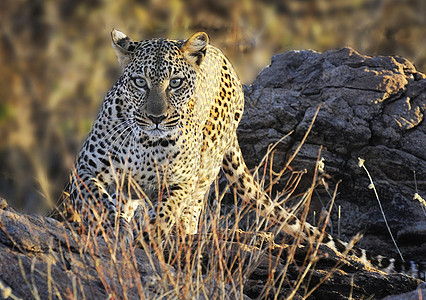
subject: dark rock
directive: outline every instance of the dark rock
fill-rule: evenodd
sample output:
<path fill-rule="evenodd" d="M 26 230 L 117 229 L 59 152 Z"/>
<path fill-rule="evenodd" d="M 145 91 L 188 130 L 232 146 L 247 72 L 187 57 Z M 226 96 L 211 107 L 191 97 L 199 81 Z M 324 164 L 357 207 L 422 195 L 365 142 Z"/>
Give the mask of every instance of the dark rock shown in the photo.
<path fill-rule="evenodd" d="M 277 146 L 274 158 L 274 169 L 280 170 L 294 152 L 308 128 L 318 106 L 322 105 L 309 136 L 291 165 L 294 170 L 309 170 L 301 187 L 310 185 L 313 171 L 321 145 L 329 186 L 342 179 L 332 214 L 333 233 L 337 231 L 337 210 L 341 207 L 341 226 L 342 238 L 349 238 L 359 232 L 364 232 L 365 238 L 360 242 L 360 246 L 391 256 L 398 255 L 386 228 L 373 191 L 367 188 L 370 183 L 365 171 L 358 166 L 358 157 L 365 159 L 365 165 L 371 174 L 391 228 L 406 259 L 423 260 L 426 252 L 426 222 L 425 211 L 419 202 L 413 200 L 416 190 L 421 197 L 426 198 L 426 123 L 424 119 L 426 104 L 426 76 L 416 70 L 408 60 L 397 57 L 372 57 L 361 55 L 348 47 L 338 50 L 319 53 L 312 51 L 294 51 L 274 56 L 270 65 L 261 72 L 251 86 L 245 86 L 246 109 L 238 131 L 240 144 L 246 161 L 251 169 L 261 161 L 269 146 L 293 130 L 293 134 Z M 325 205 L 329 198 L 324 189 L 317 188 L 312 205 L 321 208 L 320 197 Z M 415 171 L 417 182 L 413 181 Z"/>
<path fill-rule="evenodd" d="M 81 298 L 104 299 L 109 297 L 137 299 L 143 297 L 148 299 L 167 298 L 213 299 L 224 295 L 226 299 L 255 299 L 276 294 L 279 299 L 291 296 L 295 299 L 302 299 L 310 292 L 310 299 L 358 299 L 370 297 L 379 298 L 416 289 L 420 282 L 402 274 L 387 274 L 365 267 L 359 261 L 344 257 L 321 245 L 315 253 L 314 248 L 301 245 L 293 246 L 274 244 L 272 234 L 235 232 L 212 235 L 193 235 L 176 247 L 136 247 L 128 246 L 122 248 L 114 242 L 107 243 L 100 237 L 87 239 L 85 235 L 77 235 L 64 224 L 52 219 L 20 214 L 9 210 L 1 210 L 0 216 L 0 290 L 4 298 L 11 295 L 25 299 L 34 298 L 44 299 L 55 298 Z M 182 288 L 192 275 L 192 282 L 203 282 L 196 295 Z M 289 257 L 293 257 L 292 263 L 287 263 Z M 305 272 L 304 280 L 298 279 Z M 301 286 L 295 289 L 299 281 Z M 307 269 L 309 261 L 311 266 Z"/>
<path fill-rule="evenodd" d="M 36 298 L 40 299 L 61 298 L 67 297 L 80 299 L 84 298 L 105 299 L 110 295 L 123 293 L 124 288 L 129 298 L 139 298 L 137 286 L 141 278 L 126 278 L 126 283 L 119 282 L 120 276 L 130 268 L 120 263 L 120 259 L 115 257 L 110 253 L 111 249 L 99 238 L 91 243 L 85 243 L 83 238 L 66 228 L 67 226 L 53 219 L 36 216 L 19 214 L 11 210 L 0 210 L 0 217 L 0 286 L 2 291 L 24 299 Z M 146 252 L 141 249 L 135 249 L 136 264 L 139 271 L 137 274 L 147 281 L 154 280 L 155 268 L 161 268 L 157 262 L 148 259 Z M 148 290 L 146 295 L 150 295 Z"/>

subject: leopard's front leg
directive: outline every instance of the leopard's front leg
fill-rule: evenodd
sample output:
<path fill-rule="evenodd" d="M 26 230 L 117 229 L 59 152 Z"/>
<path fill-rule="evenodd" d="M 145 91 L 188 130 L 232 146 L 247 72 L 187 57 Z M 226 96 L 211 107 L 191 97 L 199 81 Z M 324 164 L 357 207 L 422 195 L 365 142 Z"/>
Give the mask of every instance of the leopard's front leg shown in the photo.
<path fill-rule="evenodd" d="M 198 224 L 198 220 L 202 207 L 199 202 L 194 200 L 194 183 L 192 182 L 182 182 L 178 184 L 172 184 L 167 188 L 165 193 L 163 193 L 161 200 L 158 204 L 156 211 L 153 215 L 157 225 L 161 230 L 166 235 L 174 229 L 187 234 L 193 234 L 197 233 Z"/>
<path fill-rule="evenodd" d="M 89 172 L 84 166 L 78 165 L 77 171 L 72 174 L 68 191 L 70 195 L 71 204 L 67 209 L 72 215 L 71 221 L 77 221 L 89 230 L 94 230 L 99 233 L 99 228 L 104 228 L 108 232 L 113 228 L 119 228 L 119 234 L 125 237 L 126 240 L 133 240 L 131 221 L 135 212 L 140 204 L 140 200 L 132 200 L 117 190 L 113 182 L 109 182 L 102 173 Z"/>

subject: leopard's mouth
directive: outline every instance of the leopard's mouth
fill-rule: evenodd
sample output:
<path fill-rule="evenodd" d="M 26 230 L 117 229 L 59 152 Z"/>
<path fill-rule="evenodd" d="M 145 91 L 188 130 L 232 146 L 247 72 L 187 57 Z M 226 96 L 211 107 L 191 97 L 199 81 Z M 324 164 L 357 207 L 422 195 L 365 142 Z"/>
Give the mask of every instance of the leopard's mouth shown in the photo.
<path fill-rule="evenodd" d="M 142 132 L 151 137 L 160 138 L 173 133 L 177 128 L 179 119 L 175 116 L 165 119 L 163 122 L 156 124 L 152 122 L 147 118 L 142 117 L 137 115 L 133 117 L 136 124 L 142 131 Z"/>

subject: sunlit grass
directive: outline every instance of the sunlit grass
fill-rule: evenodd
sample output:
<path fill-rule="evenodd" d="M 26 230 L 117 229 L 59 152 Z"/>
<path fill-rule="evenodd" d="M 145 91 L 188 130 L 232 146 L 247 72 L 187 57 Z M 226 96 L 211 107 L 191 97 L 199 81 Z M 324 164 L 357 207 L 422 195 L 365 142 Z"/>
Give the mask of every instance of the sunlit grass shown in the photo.
<path fill-rule="evenodd" d="M 266 283 L 261 294 L 255 296 L 259 298 L 278 296 L 282 285 L 288 285 L 285 276 L 287 268 L 294 263 L 294 254 L 297 250 L 301 241 L 297 237 L 291 245 L 283 244 L 279 245 L 274 243 L 274 236 L 279 233 L 286 220 L 275 220 L 271 223 L 264 218 L 256 205 L 247 199 L 237 200 L 235 209 L 225 215 L 220 212 L 220 204 L 227 191 L 217 192 L 212 205 L 206 205 L 204 212 L 200 219 L 199 234 L 187 235 L 178 230 L 166 235 L 159 232 L 155 224 L 149 224 L 148 218 L 139 224 L 133 223 L 135 240 L 129 245 L 116 225 L 113 231 L 106 230 L 95 220 L 94 224 L 78 242 L 83 252 L 92 257 L 99 278 L 108 294 L 113 298 L 127 298 L 126 291 L 136 287 L 141 299 L 192 299 L 202 296 L 208 299 L 218 299 L 241 298 L 247 281 L 252 273 L 267 253 L 275 253 L 277 256 L 270 256 L 269 268 Z M 301 287 L 306 288 L 309 270 L 314 269 L 318 254 L 318 246 L 308 244 L 309 250 L 304 263 L 300 267 L 300 274 L 297 281 L 292 286 L 293 291 L 287 296 L 290 300 Z M 152 282 L 140 280 L 133 247 L 142 248 L 155 273 L 150 276 Z M 110 264 L 97 262 L 97 255 L 100 245 L 98 240 L 101 236 L 110 255 Z M 301 198 L 304 202 L 299 205 L 299 210 L 306 212 L 312 192 L 308 190 Z M 290 198 L 298 182 L 293 180 L 280 194 Z M 289 178 L 300 177 L 304 173 L 287 171 L 287 172 L 276 172 L 281 176 L 286 173 L 291 173 Z M 133 190 L 137 197 L 145 198 L 140 187 L 132 186 Z M 285 253 L 287 257 L 283 268 L 277 269 L 279 263 L 284 263 L 278 258 Z M 121 194 L 129 194 L 128 186 L 120 186 Z M 104 222 L 105 216 L 99 215 L 94 218 Z M 273 160 L 272 153 L 271 157 L 262 161 L 267 162 Z M 304 292 L 308 295 L 313 291 L 309 289 Z M 145 206 L 145 219 L 148 214 Z M 274 201 L 280 201 L 277 197 Z"/>
<path fill-rule="evenodd" d="M 194 235 L 186 235 L 180 228 L 178 219 L 173 230 L 167 233 L 160 231 L 157 225 L 150 223 L 148 210 L 152 205 L 140 186 L 131 178 L 131 174 L 114 173 L 116 177 L 116 195 L 131 195 L 126 197 L 120 196 L 114 227 L 103 227 L 107 218 L 106 212 L 99 209 L 100 205 L 93 201 L 91 207 L 85 208 L 94 212 L 86 215 L 92 218 L 90 222 L 77 227 L 73 224 L 65 225 L 73 232 L 72 237 L 80 248 L 80 252 L 91 257 L 100 281 L 111 298 L 127 298 L 127 291 L 136 287 L 140 298 L 192 299 L 202 296 L 208 299 L 218 299 L 241 298 L 251 275 L 265 257 L 269 257 L 269 266 L 262 291 L 256 297 L 260 299 L 265 297 L 277 298 L 283 286 L 291 286 L 291 290 L 287 296 L 290 300 L 298 292 L 309 296 L 319 285 L 309 289 L 309 275 L 319 258 L 319 245 L 329 221 L 328 216 L 322 222 L 321 229 L 323 233 L 316 244 L 301 240 L 301 235 L 296 234 L 289 245 L 287 239 L 282 239 L 280 244 L 276 244 L 274 237 L 280 235 L 288 220 L 280 218 L 278 213 L 271 219 L 267 209 L 261 209 L 255 199 L 239 199 L 229 186 L 221 191 L 217 180 L 214 185 L 214 199 L 208 199 L 199 221 L 199 232 Z M 307 172 L 292 171 L 289 165 L 301 147 L 300 145 L 282 170 L 276 172 L 272 169 L 274 153 L 274 149 L 286 136 L 271 147 L 255 171 L 260 186 L 264 186 L 269 175 L 269 185 L 266 191 L 275 203 L 284 208 L 288 200 L 299 200 L 291 210 L 296 214 L 301 216 L 302 222 L 306 219 L 314 189 L 321 185 L 321 179 L 315 174 L 324 167 L 319 152 L 317 164 L 313 172 L 312 186 L 305 192 L 299 195 L 294 193 L 302 177 Z M 119 216 L 127 204 L 136 199 L 143 199 L 141 220 L 134 219 L 130 222 L 134 238 L 130 239 L 127 232 L 121 230 Z M 286 277 L 287 269 L 294 264 L 294 256 L 303 241 L 307 250 L 306 258 L 297 267 L 300 271 L 296 281 L 291 284 Z M 155 271 L 149 278 L 141 281 L 134 247 L 143 249 L 147 260 Z M 229 192 L 234 193 L 234 207 L 226 212 L 221 209 L 221 204 Z M 97 255 L 100 247 L 106 247 L 110 257 L 110 264 L 101 263 Z M 272 190 L 276 191 L 274 184 L 287 177 L 287 184 L 272 197 Z M 159 193 L 167 196 L 167 184 L 159 178 Z M 325 277 L 324 282 L 339 266 L 338 262 Z M 330 214 L 338 186 L 331 197 Z M 309 134 L 315 119 L 314 117 L 304 137 Z M 73 291 L 73 298 L 84 291 Z M 73 207 L 67 207 L 74 216 Z"/>

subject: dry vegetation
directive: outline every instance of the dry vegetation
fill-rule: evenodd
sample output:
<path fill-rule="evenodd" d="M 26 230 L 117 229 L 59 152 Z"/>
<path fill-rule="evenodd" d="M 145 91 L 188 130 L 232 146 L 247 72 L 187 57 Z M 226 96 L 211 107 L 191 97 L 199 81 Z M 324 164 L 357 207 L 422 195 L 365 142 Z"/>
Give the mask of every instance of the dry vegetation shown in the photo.
<path fill-rule="evenodd" d="M 189 236 L 179 233 L 160 235 L 155 225 L 150 225 L 148 219 L 140 223 L 133 222 L 134 242 L 129 242 L 124 233 L 117 230 L 106 230 L 97 222 L 90 228 L 82 228 L 66 222 L 61 225 L 63 236 L 58 238 L 51 235 L 52 240 L 41 242 L 48 245 L 49 250 L 48 259 L 35 255 L 30 266 L 19 263 L 21 274 L 29 290 L 24 295 L 22 290 L 14 290 L 0 281 L 0 292 L 17 300 L 19 295 L 39 299 L 45 297 L 63 299 L 98 298 L 106 295 L 108 299 L 128 299 L 137 297 L 141 299 L 243 299 L 243 294 L 258 299 L 292 299 L 295 295 L 308 297 L 342 265 L 338 259 L 328 271 L 323 271 L 320 282 L 311 282 L 311 272 L 322 255 L 318 244 L 306 244 L 302 246 L 301 236 L 279 238 L 279 244 L 274 243 L 288 220 L 266 221 L 248 199 L 235 199 L 235 208 L 225 215 L 220 212 L 220 205 L 229 187 L 220 193 L 216 182 L 215 195 L 211 204 L 206 206 L 200 222 L 199 234 Z M 280 172 L 276 173 L 270 168 L 273 157 L 273 147 L 256 171 L 260 181 L 267 191 L 284 176 L 288 184 L 279 191 L 276 201 L 284 202 L 299 199 L 294 209 L 295 214 L 301 215 L 302 220 L 306 218 L 312 194 L 322 180 L 316 175 L 311 186 L 304 194 L 296 194 L 295 190 L 304 172 L 291 172 L 287 166 Z M 118 186 L 118 193 L 128 194 L 130 188 L 137 197 L 144 198 L 143 191 L 134 183 L 128 186 Z M 71 280 L 65 282 L 52 275 L 52 266 L 63 266 Z M 264 270 L 262 276 L 262 289 L 254 288 L 260 280 L 253 280 L 252 274 L 261 265 Z M 28 251 L 18 246 L 23 243 L 8 235 L 20 254 Z M 64 252 L 59 253 L 55 246 L 58 240 L 67 245 Z M 0 229 L 5 233 L 11 231 L 0 221 Z M 320 223 L 323 230 L 328 226 L 327 218 Z M 271 174 L 270 183 L 265 182 L 266 173 Z M 292 277 L 285 276 L 290 269 L 294 272 Z M 105 215 L 94 216 L 99 220 L 105 220 Z M 302 256 L 296 252 L 304 249 Z M 52 233 L 46 224 L 46 230 Z M 351 293 L 348 286 L 347 295 Z M 295 255 L 299 256 L 296 263 Z"/>

